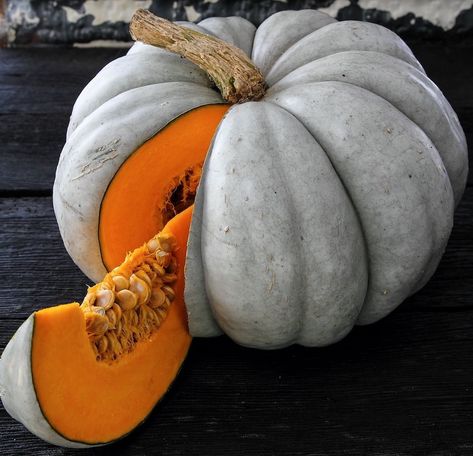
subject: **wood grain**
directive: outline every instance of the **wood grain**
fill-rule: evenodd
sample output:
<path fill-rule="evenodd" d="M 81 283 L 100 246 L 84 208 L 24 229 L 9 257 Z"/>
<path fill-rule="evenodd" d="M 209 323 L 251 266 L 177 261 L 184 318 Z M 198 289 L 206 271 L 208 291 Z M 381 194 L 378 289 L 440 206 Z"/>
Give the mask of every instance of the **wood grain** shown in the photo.
<path fill-rule="evenodd" d="M 0 129 L 2 166 L 0 168 L 0 195 L 41 191 L 51 194 L 56 165 L 65 140 L 65 133 L 74 102 L 82 89 L 95 74 L 110 61 L 123 55 L 127 51 L 122 49 L 72 49 L 38 48 L 36 49 L 0 49 Z"/>

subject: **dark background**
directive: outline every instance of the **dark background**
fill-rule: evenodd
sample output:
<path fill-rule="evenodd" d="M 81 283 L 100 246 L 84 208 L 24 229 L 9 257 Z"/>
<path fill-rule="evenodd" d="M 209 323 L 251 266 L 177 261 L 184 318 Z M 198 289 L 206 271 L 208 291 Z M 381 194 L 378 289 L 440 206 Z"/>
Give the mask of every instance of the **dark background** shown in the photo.
<path fill-rule="evenodd" d="M 246 349 L 233 344 L 227 337 L 194 341 L 182 371 L 168 395 L 141 427 L 123 441 L 106 448 L 81 451 L 85 455 L 229 455 L 343 456 L 347 455 L 420 456 L 473 456 L 473 190 L 471 175 L 465 194 L 456 214 L 454 230 L 439 269 L 428 285 L 380 323 L 355 329 L 344 341 L 323 349 L 292 348 L 269 352 Z M 0 50 L 0 352 L 23 320 L 35 309 L 82 298 L 88 282 L 65 253 L 53 214 L 51 198 L 52 182 L 73 102 L 87 82 L 103 65 L 126 52 L 122 49 L 70 49 L 44 45 Z M 470 145 L 473 141 L 473 47 L 470 30 L 462 18 L 472 18 L 470 9 L 458 16 L 456 33 L 440 31 L 430 24 L 401 30 L 431 78 L 440 86 L 458 114 Z M 71 455 L 79 452 L 52 447 L 30 434 L 0 407 L 0 455 Z M 193 2 L 203 15 L 244 13 L 257 22 L 276 8 L 327 4 L 331 1 L 233 2 L 219 0 L 218 4 Z M 54 27 L 42 18 L 35 29 L 17 34 L 25 44 L 47 38 Z M 184 1 L 154 3 L 152 8 L 170 17 L 182 17 Z M 40 16 L 47 6 L 54 10 L 53 2 L 30 2 Z M 114 33 L 127 27 L 92 27 L 94 33 Z M 61 29 L 70 42 L 79 29 L 77 24 Z M 377 11 L 378 16 L 389 20 L 389 14 Z M 394 28 L 402 26 L 400 19 L 391 23 Z M 347 12 L 361 11 L 353 4 Z M 90 385 L 102 389 L 108 385 Z"/>

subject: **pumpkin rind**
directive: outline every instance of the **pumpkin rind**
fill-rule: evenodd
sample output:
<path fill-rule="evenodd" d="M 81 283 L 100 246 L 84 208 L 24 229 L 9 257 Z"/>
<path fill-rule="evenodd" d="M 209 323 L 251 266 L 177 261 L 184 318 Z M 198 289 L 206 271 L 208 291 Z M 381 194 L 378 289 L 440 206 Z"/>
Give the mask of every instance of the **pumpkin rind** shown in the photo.
<path fill-rule="evenodd" d="M 277 59 L 295 43 L 307 35 L 319 29 L 328 24 L 337 22 L 335 19 L 328 15 L 315 10 L 306 10 L 296 11 L 281 11 L 272 15 L 263 22 L 258 28 L 255 35 L 252 56 L 252 60 L 265 76 L 274 64 Z"/>
<path fill-rule="evenodd" d="M 304 37 L 280 56 L 266 76 L 267 83 L 271 86 L 292 71 L 310 62 L 330 55 L 349 50 L 368 51 L 373 51 L 387 54 L 405 61 L 422 71 L 422 67 L 403 40 L 393 32 L 381 26 L 369 22 L 349 21 L 343 21 L 329 24 Z"/>
<path fill-rule="evenodd" d="M 338 82 L 319 82 L 289 88 L 273 96 L 270 100 L 292 113 L 299 119 L 323 147 L 344 184 L 358 214 L 366 241 L 370 267 L 370 273 L 368 293 L 359 319 L 360 323 L 371 323 L 385 316 L 396 307 L 433 273 L 445 248 L 453 223 L 454 202 L 452 189 L 446 170 L 435 147 L 422 130 L 384 99 L 354 85 Z"/>
<path fill-rule="evenodd" d="M 201 315 L 202 306 L 197 310 L 190 296 L 197 281 L 188 279 L 194 269 L 203 269 L 209 306 L 219 326 L 238 343 L 252 347 L 273 349 L 296 343 L 312 346 L 324 346 L 338 341 L 351 330 L 361 309 L 367 288 L 367 264 L 363 237 L 356 214 L 339 179 L 323 150 L 296 118 L 274 104 L 259 102 L 235 106 L 222 121 L 209 153 L 201 186 L 203 199 L 196 201 L 194 210 L 201 213 L 201 219 L 193 219 L 191 231 L 200 227 L 201 266 L 187 257 L 185 299 L 190 318 L 190 331 L 196 335 L 203 335 L 210 329 L 198 327 L 192 315 Z M 191 235 L 187 251 L 199 250 L 199 236 Z"/>
<path fill-rule="evenodd" d="M 279 81 L 268 91 L 268 95 L 295 86 L 313 82 L 334 81 L 349 83 L 367 90 L 387 100 L 420 127 L 434 143 L 447 170 L 454 192 L 456 204 L 458 204 L 465 188 L 468 171 L 467 157 L 465 153 L 466 147 L 466 139 L 456 114 L 437 86 L 422 72 L 408 63 L 385 54 L 369 51 L 347 51 L 331 55 L 311 62 L 295 70 Z"/>
<path fill-rule="evenodd" d="M 206 74 L 189 62 L 183 61 L 177 55 L 169 53 L 160 55 L 159 59 L 152 59 L 145 53 L 136 53 L 119 58 L 106 65 L 97 75 L 83 90 L 80 97 L 75 103 L 68 128 L 67 139 L 72 134 L 80 123 L 90 114 L 110 99 L 126 91 L 145 86 L 169 82 L 183 82 L 194 83 L 209 87 L 210 82 Z"/>

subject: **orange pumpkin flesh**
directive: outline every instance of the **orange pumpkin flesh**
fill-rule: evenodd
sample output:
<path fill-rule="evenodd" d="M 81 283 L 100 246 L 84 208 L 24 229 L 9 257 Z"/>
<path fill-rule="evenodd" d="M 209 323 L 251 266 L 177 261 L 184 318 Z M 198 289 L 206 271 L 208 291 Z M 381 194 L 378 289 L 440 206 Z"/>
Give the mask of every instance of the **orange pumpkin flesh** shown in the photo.
<path fill-rule="evenodd" d="M 182 203 L 192 203 L 193 193 L 200 177 L 200 170 L 216 128 L 230 105 L 207 105 L 185 113 L 170 123 L 156 135 L 145 143 L 128 158 L 116 174 L 109 186 L 102 202 L 99 227 L 99 238 L 103 262 L 108 270 L 121 263 L 127 253 L 153 236 L 162 229 L 169 218 L 169 206 L 176 205 L 173 197 L 180 198 L 182 194 L 189 193 Z M 185 179 L 187 171 L 189 179 Z"/>
<path fill-rule="evenodd" d="M 32 350 L 32 362 L 33 382 L 40 407 L 47 420 L 55 430 L 69 440 L 93 444 L 110 442 L 124 436 L 145 419 L 156 403 L 166 392 L 176 375 L 192 340 L 188 333 L 186 312 L 183 299 L 184 281 L 184 266 L 187 240 L 192 212 L 191 206 L 170 221 L 163 231 L 173 234 L 177 242 L 176 258 L 178 263 L 177 278 L 174 287 L 176 295 L 161 326 L 153 332 L 149 338 L 137 342 L 133 349 L 112 362 L 97 361 L 86 331 L 85 315 L 77 302 L 38 311 L 35 316 Z M 130 267 L 127 263 L 138 263 L 143 255 L 138 252 L 132 254 L 120 268 Z"/>

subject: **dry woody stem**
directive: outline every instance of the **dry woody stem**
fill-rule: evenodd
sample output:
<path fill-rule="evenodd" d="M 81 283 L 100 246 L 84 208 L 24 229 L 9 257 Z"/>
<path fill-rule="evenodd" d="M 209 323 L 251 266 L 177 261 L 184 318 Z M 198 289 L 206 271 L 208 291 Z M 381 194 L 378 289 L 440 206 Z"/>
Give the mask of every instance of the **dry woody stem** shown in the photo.
<path fill-rule="evenodd" d="M 194 63 L 207 73 L 219 89 L 224 99 L 232 104 L 261 99 L 265 92 L 266 84 L 260 71 L 242 50 L 222 40 L 206 34 L 180 26 L 157 16 L 146 10 L 139 9 L 134 15 L 130 24 L 130 33 L 134 40 L 162 48 L 178 54 Z"/>
<path fill-rule="evenodd" d="M 175 255 L 176 239 L 168 233 L 160 233 L 143 246 L 130 253 L 123 264 L 106 275 L 103 281 L 90 288 L 81 305 L 86 321 L 86 330 L 98 361 L 114 361 L 122 355 L 131 351 L 137 342 L 148 337 L 162 324 L 175 297 L 173 285 L 177 279 L 177 261 Z"/>

